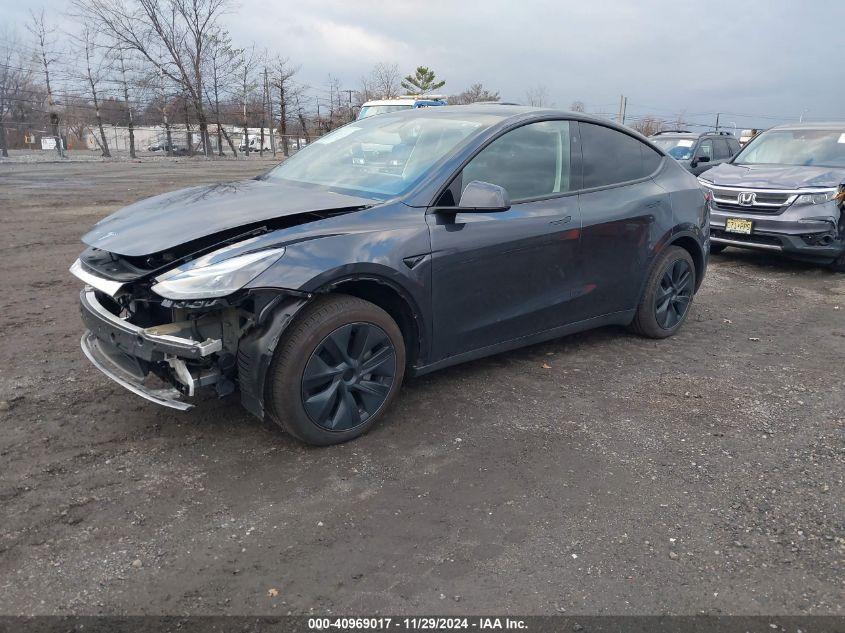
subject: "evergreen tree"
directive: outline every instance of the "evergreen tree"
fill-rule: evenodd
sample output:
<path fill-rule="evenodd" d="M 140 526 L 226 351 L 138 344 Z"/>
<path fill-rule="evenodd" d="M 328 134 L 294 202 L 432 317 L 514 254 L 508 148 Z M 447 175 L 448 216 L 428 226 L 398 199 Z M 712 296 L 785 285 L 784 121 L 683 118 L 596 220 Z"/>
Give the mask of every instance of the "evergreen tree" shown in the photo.
<path fill-rule="evenodd" d="M 417 67 L 414 75 L 407 75 L 402 82 L 402 87 L 407 90 L 409 94 L 424 94 L 430 91 L 438 89 L 445 85 L 446 81 L 436 81 L 435 73 L 427 67 Z"/>

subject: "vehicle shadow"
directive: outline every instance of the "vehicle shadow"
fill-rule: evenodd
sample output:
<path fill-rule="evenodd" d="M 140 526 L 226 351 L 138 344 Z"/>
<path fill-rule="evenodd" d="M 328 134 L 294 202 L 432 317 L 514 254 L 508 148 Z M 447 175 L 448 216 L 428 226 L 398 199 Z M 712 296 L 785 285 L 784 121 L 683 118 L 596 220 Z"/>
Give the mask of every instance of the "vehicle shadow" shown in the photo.
<path fill-rule="evenodd" d="M 748 249 L 734 248 L 729 247 L 721 253 L 710 255 L 710 263 L 718 263 L 743 265 L 772 268 L 787 273 L 802 273 L 818 271 L 833 275 L 837 274 L 823 264 L 801 261 L 777 254 L 763 251 L 756 251 Z"/>

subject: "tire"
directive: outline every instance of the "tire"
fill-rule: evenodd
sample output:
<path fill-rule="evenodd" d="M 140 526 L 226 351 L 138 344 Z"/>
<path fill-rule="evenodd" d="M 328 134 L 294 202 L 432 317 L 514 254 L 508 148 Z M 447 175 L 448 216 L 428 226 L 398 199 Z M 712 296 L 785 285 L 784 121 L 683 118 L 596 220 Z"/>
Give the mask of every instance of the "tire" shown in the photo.
<path fill-rule="evenodd" d="M 687 318 L 696 285 L 696 273 L 694 263 L 690 253 L 681 247 L 670 246 L 659 255 L 652 268 L 630 329 L 641 336 L 658 339 L 673 335 Z"/>
<path fill-rule="evenodd" d="M 718 254 L 724 251 L 728 247 L 724 244 L 719 244 L 711 242 L 709 249 L 710 254 Z"/>
<path fill-rule="evenodd" d="M 398 393 L 405 371 L 405 347 L 400 329 L 386 312 L 372 303 L 347 295 L 327 295 L 316 299 L 303 310 L 289 327 L 277 347 L 269 369 L 265 393 L 269 417 L 291 435 L 308 444 L 323 446 L 345 442 L 364 434 L 381 418 Z"/>
<path fill-rule="evenodd" d="M 845 251 L 840 256 L 828 265 L 829 269 L 835 272 L 845 273 Z"/>

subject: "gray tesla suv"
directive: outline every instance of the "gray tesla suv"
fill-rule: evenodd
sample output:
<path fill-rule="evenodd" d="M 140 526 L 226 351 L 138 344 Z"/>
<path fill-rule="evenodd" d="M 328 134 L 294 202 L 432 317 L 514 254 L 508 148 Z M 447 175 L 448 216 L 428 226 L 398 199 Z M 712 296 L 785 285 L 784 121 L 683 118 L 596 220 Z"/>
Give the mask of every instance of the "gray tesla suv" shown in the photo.
<path fill-rule="evenodd" d="M 729 246 L 777 252 L 802 260 L 829 265 L 835 270 L 845 272 L 845 132 L 845 122 L 793 124 L 775 127 L 759 135 L 749 143 L 730 161 L 705 172 L 698 180 L 711 192 L 711 252 L 718 252 Z"/>
<path fill-rule="evenodd" d="M 139 201 L 100 221 L 83 239 L 87 247 L 70 270 L 87 285 L 79 297 L 86 330 L 81 342 L 85 354 L 103 373 L 132 392 L 164 406 L 184 410 L 199 390 L 212 390 L 222 397 L 238 391 L 245 408 L 260 418 L 268 417 L 302 441 L 323 445 L 352 439 L 372 426 L 396 396 L 404 376 L 423 374 L 454 364 L 603 325 L 623 324 L 652 339 L 670 336 L 682 326 L 709 260 L 706 197 L 695 178 L 644 138 L 621 126 L 580 114 L 507 106 L 442 106 L 369 117 L 331 132 L 256 180 L 193 187 Z"/>

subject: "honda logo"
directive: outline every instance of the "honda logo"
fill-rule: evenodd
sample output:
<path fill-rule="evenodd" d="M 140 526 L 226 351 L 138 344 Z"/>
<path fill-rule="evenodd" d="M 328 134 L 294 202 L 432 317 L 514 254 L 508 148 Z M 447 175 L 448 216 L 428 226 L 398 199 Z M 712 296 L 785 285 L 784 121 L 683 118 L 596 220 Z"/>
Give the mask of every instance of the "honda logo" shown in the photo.
<path fill-rule="evenodd" d="M 755 201 L 755 192 L 741 192 L 738 197 L 738 201 L 740 205 L 745 206 L 752 206 Z"/>

